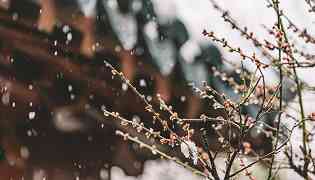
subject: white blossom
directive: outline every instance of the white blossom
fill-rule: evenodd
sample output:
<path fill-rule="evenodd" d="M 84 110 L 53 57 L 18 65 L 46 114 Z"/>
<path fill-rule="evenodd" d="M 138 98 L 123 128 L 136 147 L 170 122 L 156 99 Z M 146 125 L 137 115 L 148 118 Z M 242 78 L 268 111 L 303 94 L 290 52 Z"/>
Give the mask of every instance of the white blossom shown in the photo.
<path fill-rule="evenodd" d="M 189 140 L 187 141 L 185 141 L 181 143 L 180 148 L 181 146 L 181 151 L 186 158 L 188 158 L 192 159 L 194 164 L 196 165 L 198 161 L 198 153 L 197 148 L 194 142 L 193 142 Z"/>

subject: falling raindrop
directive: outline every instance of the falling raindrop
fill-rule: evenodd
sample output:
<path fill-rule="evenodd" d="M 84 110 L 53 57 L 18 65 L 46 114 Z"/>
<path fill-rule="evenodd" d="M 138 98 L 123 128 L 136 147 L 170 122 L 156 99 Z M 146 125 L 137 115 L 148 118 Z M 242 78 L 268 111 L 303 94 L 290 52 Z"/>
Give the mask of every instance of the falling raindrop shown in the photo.
<path fill-rule="evenodd" d="M 70 99 L 73 100 L 75 99 L 75 95 L 74 94 L 70 94 Z"/>
<path fill-rule="evenodd" d="M 33 134 L 31 130 L 28 130 L 27 133 L 28 136 L 32 136 Z"/>
<path fill-rule="evenodd" d="M 146 87 L 146 81 L 143 79 L 141 79 L 139 83 L 140 86 L 142 87 Z"/>
<path fill-rule="evenodd" d="M 115 48 L 116 53 L 117 52 L 120 52 L 121 51 L 121 47 L 117 45 Z"/>
<path fill-rule="evenodd" d="M 128 85 L 126 83 L 122 83 L 122 89 L 123 91 L 127 91 L 128 89 Z"/>
<path fill-rule="evenodd" d="M 72 85 L 68 85 L 68 90 L 70 93 L 73 89 L 73 86 Z"/>
<path fill-rule="evenodd" d="M 224 108 L 223 105 L 219 104 L 221 103 L 215 102 L 213 105 L 214 109 Z"/>
<path fill-rule="evenodd" d="M 8 105 L 10 102 L 10 94 L 7 90 L 2 96 L 1 101 L 2 99 L 2 103 L 5 105 Z"/>
<path fill-rule="evenodd" d="M 147 96 L 146 99 L 150 102 L 152 100 L 152 96 Z"/>
<path fill-rule="evenodd" d="M 71 41 L 73 37 L 72 34 L 73 33 L 67 33 L 67 41 Z"/>
<path fill-rule="evenodd" d="M 34 112 L 29 112 L 28 117 L 30 120 L 34 119 L 36 115 L 36 113 Z"/>
<path fill-rule="evenodd" d="M 109 171 L 104 168 L 103 168 L 101 169 L 100 170 L 100 174 L 99 172 L 100 179 L 104 180 L 108 179 L 108 174 L 109 176 L 108 172 Z"/>
<path fill-rule="evenodd" d="M 90 100 L 93 100 L 94 99 L 94 95 L 92 94 L 90 94 L 89 97 Z"/>
<path fill-rule="evenodd" d="M 70 31 L 70 27 L 68 25 L 64 25 L 62 29 L 64 33 L 68 33 Z"/>
<path fill-rule="evenodd" d="M 28 87 L 29 90 L 33 90 L 33 85 L 30 84 Z"/>
<path fill-rule="evenodd" d="M 15 21 L 17 21 L 19 17 L 18 13 L 13 13 L 12 15 L 12 19 Z"/>
<path fill-rule="evenodd" d="M 30 151 L 29 150 L 26 146 L 22 146 L 20 149 L 20 154 L 23 159 L 28 159 L 30 155 Z"/>

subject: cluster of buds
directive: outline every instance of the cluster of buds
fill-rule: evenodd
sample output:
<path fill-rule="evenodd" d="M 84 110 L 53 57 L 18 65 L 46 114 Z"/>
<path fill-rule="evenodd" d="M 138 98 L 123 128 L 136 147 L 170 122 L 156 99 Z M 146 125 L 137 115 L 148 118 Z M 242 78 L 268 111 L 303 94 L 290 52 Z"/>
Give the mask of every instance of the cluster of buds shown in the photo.
<path fill-rule="evenodd" d="M 293 52 L 296 54 L 300 55 L 302 57 L 306 60 L 311 61 L 309 60 L 314 60 L 315 59 L 315 55 L 313 54 L 311 54 L 304 52 L 303 51 L 296 48 L 293 48 Z"/>
<path fill-rule="evenodd" d="M 252 61 L 256 66 L 260 68 L 260 67 L 265 68 L 269 67 L 269 65 L 264 63 L 260 60 L 257 58 L 256 53 L 254 53 L 251 55 L 247 55 L 243 52 L 241 48 L 239 47 L 236 48 L 231 46 L 225 38 L 220 38 L 216 36 L 214 32 L 207 32 L 205 29 L 202 34 L 207 37 L 209 37 L 212 41 L 217 43 L 221 45 L 221 46 L 225 48 L 231 53 L 236 53 L 240 56 L 242 60 L 248 59 Z"/>
<path fill-rule="evenodd" d="M 245 169 L 245 176 L 246 176 L 251 180 L 256 180 L 256 179 L 248 169 Z M 240 165 L 240 166 L 244 168 L 245 166 L 245 165 L 244 161 L 240 158 L 239 157 Z"/>
<path fill-rule="evenodd" d="M 243 152 L 246 156 L 247 155 L 252 152 L 252 150 L 251 143 L 247 142 L 243 142 Z"/>
<path fill-rule="evenodd" d="M 309 115 L 309 119 L 313 121 L 315 121 L 315 112 L 313 112 Z"/>
<path fill-rule="evenodd" d="M 177 135 L 174 133 L 170 133 L 169 137 L 170 135 L 169 139 L 165 138 L 164 138 L 160 140 L 161 144 L 167 144 L 172 147 L 174 147 L 176 145 L 177 139 Z"/>
<path fill-rule="evenodd" d="M 231 25 L 232 30 L 235 30 L 239 32 L 241 37 L 245 37 L 245 39 L 250 40 L 250 41 L 261 53 L 264 57 L 268 59 L 273 61 L 275 59 L 272 55 L 268 50 L 273 50 L 275 47 L 268 45 L 266 45 L 259 40 L 254 34 L 254 32 L 250 32 L 246 26 L 245 27 L 241 27 L 238 25 L 236 20 L 232 18 L 229 12 L 225 10 L 216 3 L 215 0 L 210 0 L 210 1 L 212 4 L 214 9 L 222 13 L 222 17 L 224 21 L 230 25 Z M 245 55 L 241 53 L 242 60 L 243 59 L 247 58 L 246 57 Z M 260 63 L 257 62 L 258 64 L 260 67 Z M 263 66 L 267 66 L 266 64 Z"/>
<path fill-rule="evenodd" d="M 262 43 L 255 37 L 253 32 L 249 32 L 247 27 L 242 28 L 237 24 L 235 19 L 232 18 L 229 12 L 225 10 L 221 7 L 213 0 L 211 0 L 211 2 L 215 10 L 220 11 L 218 12 L 222 13 L 221 17 L 223 18 L 224 22 L 228 22 L 226 23 L 230 24 L 231 28 L 236 30 L 240 32 L 240 35 L 253 42 L 254 46 L 259 47 L 263 46 L 262 45 Z"/>

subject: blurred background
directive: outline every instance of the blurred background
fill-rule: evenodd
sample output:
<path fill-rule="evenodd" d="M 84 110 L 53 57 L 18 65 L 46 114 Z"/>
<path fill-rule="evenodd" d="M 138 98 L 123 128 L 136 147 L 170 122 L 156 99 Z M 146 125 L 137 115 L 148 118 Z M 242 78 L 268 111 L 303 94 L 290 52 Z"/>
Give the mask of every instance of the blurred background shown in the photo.
<path fill-rule="evenodd" d="M 136 122 L 142 122 L 148 127 L 158 130 L 162 127 L 152 123 L 152 116 L 144 111 L 145 106 L 127 85 L 114 76 L 106 64 L 109 63 L 122 72 L 152 105 L 159 105 L 155 97 L 157 93 L 183 117 L 190 118 L 197 118 L 203 113 L 213 117 L 221 116 L 222 110 L 211 108 L 203 101 L 193 92 L 192 87 L 201 85 L 204 81 L 221 93 L 225 93 L 232 99 L 238 99 L 241 82 L 239 58 L 224 51 L 202 35 L 204 29 L 212 31 L 250 53 L 258 51 L 220 18 L 222 14 L 214 9 L 208 0 L 58 0 L 0 0 L 0 140 L 0 179 L 28 179 L 33 180 L 50 179 L 54 180 L 83 179 L 200 179 L 177 165 L 164 160 L 159 160 L 149 152 L 141 149 L 135 144 L 125 142 L 114 134 L 117 129 L 141 136 L 131 128 L 127 128 L 103 115 L 103 110 L 119 112 L 122 116 Z M 220 0 L 219 4 L 231 13 L 241 27 L 247 26 L 258 38 L 272 40 L 262 25 L 270 27 L 275 23 L 275 16 L 271 10 L 266 7 L 266 2 L 248 0 L 236 1 Z M 283 9 L 289 12 L 289 16 L 301 27 L 308 28 L 314 26 L 313 18 L 305 14 L 307 8 L 304 4 L 293 0 L 282 1 Z M 259 154 L 270 152 L 271 142 L 267 134 L 259 128 L 254 128 L 247 139 Z M 267 68 L 265 72 L 268 86 L 273 86 L 278 82 L 277 73 Z M 313 86 L 315 82 L 309 70 L 299 71 L 303 80 Z M 288 82 L 286 100 L 294 110 L 295 105 L 295 94 L 289 91 L 291 82 Z M 267 171 L 262 163 L 251 170 L 257 172 L 257 179 L 264 179 Z M 258 104 L 253 103 L 246 107 L 244 113 L 254 117 L 259 109 Z M 306 94 L 307 112 L 313 112 L 315 107 L 310 104 L 314 98 L 314 94 Z M 162 147 L 167 152 L 186 160 L 178 148 L 171 149 Z M 267 124 L 273 124 L 275 113 L 261 120 Z M 244 62 L 245 72 L 250 73 L 254 66 L 250 63 Z M 217 137 L 213 133 L 209 138 L 216 150 Z M 294 173 L 283 172 L 283 179 L 294 178 Z M 314 47 L 300 45 L 308 52 L 312 52 Z M 194 124 L 194 128 L 200 128 L 200 124 Z M 219 158 L 219 163 L 225 162 Z"/>

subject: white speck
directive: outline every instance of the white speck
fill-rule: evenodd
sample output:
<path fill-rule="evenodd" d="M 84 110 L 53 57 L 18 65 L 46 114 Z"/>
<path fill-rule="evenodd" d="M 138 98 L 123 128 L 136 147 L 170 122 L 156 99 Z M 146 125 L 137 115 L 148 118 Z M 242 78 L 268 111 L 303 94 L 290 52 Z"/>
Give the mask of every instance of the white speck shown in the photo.
<path fill-rule="evenodd" d="M 62 29 L 64 33 L 68 33 L 70 31 L 70 27 L 67 25 L 63 26 L 63 29 Z"/>
<path fill-rule="evenodd" d="M 84 129 L 84 127 L 81 121 L 80 121 L 74 116 L 73 112 L 66 108 L 62 108 L 54 111 L 53 116 L 53 121 L 54 125 L 59 131 L 68 132 L 78 131 Z"/>
<path fill-rule="evenodd" d="M 32 136 L 32 134 L 33 134 L 31 130 L 28 130 L 27 133 L 28 136 Z"/>
<path fill-rule="evenodd" d="M 100 171 L 100 174 L 99 175 L 102 180 L 108 179 L 108 171 L 106 169 L 102 168 Z"/>
<path fill-rule="evenodd" d="M 102 111 L 106 111 L 106 106 L 104 105 L 102 105 L 101 108 Z"/>
<path fill-rule="evenodd" d="M 128 89 L 128 85 L 126 83 L 122 83 L 122 89 L 123 91 L 127 91 Z"/>
<path fill-rule="evenodd" d="M 70 97 L 71 100 L 74 100 L 75 99 L 75 95 L 73 94 L 71 94 Z"/>
<path fill-rule="evenodd" d="M 86 109 L 90 109 L 91 108 L 90 104 L 85 104 L 84 107 Z"/>
<path fill-rule="evenodd" d="M 47 172 L 46 174 L 45 170 L 41 169 L 34 169 L 33 176 L 33 180 L 47 180 L 46 175 L 47 177 Z"/>
<path fill-rule="evenodd" d="M 134 127 L 135 125 L 140 123 L 141 121 L 140 117 L 136 115 L 135 114 L 132 118 L 132 123 Z"/>
<path fill-rule="evenodd" d="M 30 84 L 28 87 L 29 90 L 33 90 L 33 85 Z"/>
<path fill-rule="evenodd" d="M 96 44 L 92 45 L 92 51 L 96 51 L 96 45 L 94 45 Z"/>
<path fill-rule="evenodd" d="M 180 99 L 182 102 L 186 101 L 186 96 L 181 96 Z"/>
<path fill-rule="evenodd" d="M 23 159 L 28 159 L 30 154 L 29 149 L 27 147 L 23 146 L 20 148 L 20 154 Z"/>
<path fill-rule="evenodd" d="M 14 21 L 18 20 L 19 16 L 17 13 L 13 13 L 12 18 Z"/>
<path fill-rule="evenodd" d="M 92 94 L 90 94 L 89 97 L 89 99 L 92 99 L 90 100 L 94 99 L 94 95 Z"/>
<path fill-rule="evenodd" d="M 55 50 L 54 55 L 57 56 L 58 54 L 57 50 L 56 52 Z"/>
<path fill-rule="evenodd" d="M 148 96 L 145 98 L 149 101 L 151 101 L 152 100 L 152 96 Z"/>
<path fill-rule="evenodd" d="M 30 120 L 34 119 L 36 115 L 36 113 L 34 112 L 29 112 L 28 117 Z"/>
<path fill-rule="evenodd" d="M 221 144 L 222 143 L 224 142 L 224 138 L 223 137 L 219 137 L 218 140 Z"/>
<path fill-rule="evenodd" d="M 73 37 L 72 34 L 73 33 L 67 33 L 67 40 L 70 41 L 71 41 Z"/>
<path fill-rule="evenodd" d="M 7 90 L 2 96 L 1 101 L 2 99 L 2 103 L 5 105 L 8 105 L 10 102 L 10 94 Z"/>
<path fill-rule="evenodd" d="M 215 102 L 213 105 L 214 109 L 224 108 L 223 105 L 219 104 L 221 103 Z"/>
<path fill-rule="evenodd" d="M 121 51 L 121 47 L 120 46 L 116 46 L 115 49 L 116 52 L 120 52 Z"/>
<path fill-rule="evenodd" d="M 181 151 L 186 158 L 190 158 L 192 159 L 194 164 L 196 165 L 198 161 L 198 153 L 197 148 L 194 142 L 193 142 L 189 140 L 188 141 L 182 142 L 180 146 L 181 147 Z"/>
<path fill-rule="evenodd" d="M 68 90 L 70 93 L 73 89 L 73 86 L 72 85 L 68 85 Z"/>
<path fill-rule="evenodd" d="M 32 107 L 33 105 L 32 101 L 31 103 L 30 101 L 29 106 Z"/>
<path fill-rule="evenodd" d="M 145 87 L 146 85 L 146 81 L 143 79 L 141 79 L 139 83 L 141 87 Z"/>
<path fill-rule="evenodd" d="M 12 107 L 15 108 L 16 107 L 16 103 L 14 102 L 12 102 Z"/>

